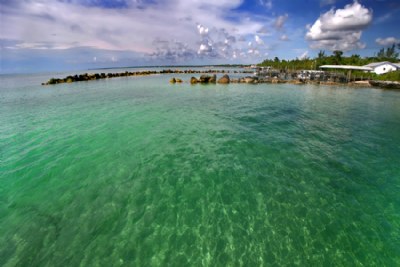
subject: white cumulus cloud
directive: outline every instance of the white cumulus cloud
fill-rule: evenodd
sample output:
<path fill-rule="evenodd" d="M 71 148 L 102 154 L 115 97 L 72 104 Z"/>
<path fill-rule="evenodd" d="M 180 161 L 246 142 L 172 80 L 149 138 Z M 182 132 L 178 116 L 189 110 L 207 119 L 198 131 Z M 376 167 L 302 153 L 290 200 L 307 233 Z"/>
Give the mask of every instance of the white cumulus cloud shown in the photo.
<path fill-rule="evenodd" d="M 199 54 L 204 53 L 208 53 L 212 52 L 212 45 L 211 43 L 207 43 L 205 44 L 201 44 L 198 51 Z"/>
<path fill-rule="evenodd" d="M 320 0 L 320 4 L 321 6 L 332 5 L 336 3 L 336 0 Z"/>
<path fill-rule="evenodd" d="M 272 0 L 259 0 L 259 2 L 261 5 L 267 7 L 265 8 L 271 9 L 273 5 L 272 2 Z"/>
<path fill-rule="evenodd" d="M 281 30 L 283 28 L 284 24 L 288 18 L 288 14 L 284 14 L 284 15 L 279 16 L 276 20 L 274 25 L 277 30 Z"/>
<path fill-rule="evenodd" d="M 285 34 L 284 34 L 280 36 L 280 40 L 283 41 L 289 41 L 289 39 L 287 35 Z"/>
<path fill-rule="evenodd" d="M 0 1 L 1 19 L 0 42 L 7 42 L 7 45 L 0 45 L 1 53 L 5 54 L 4 50 L 12 50 L 16 52 L 24 50 L 56 50 L 60 53 L 64 53 L 66 58 L 79 56 L 72 54 L 72 49 L 85 47 L 89 50 L 96 50 L 98 64 L 102 58 L 97 50 L 108 51 L 120 51 L 129 55 L 138 55 L 152 59 L 174 61 L 207 59 L 240 57 L 247 52 L 248 48 L 242 39 L 247 41 L 252 38 L 263 25 L 271 20 L 268 16 L 249 17 L 247 12 L 237 10 L 244 0 L 177 0 L 169 1 L 125 0 L 109 1 L 87 0 L 63 0 L 55 1 L 37 0 L 33 1 L 15 0 L 11 1 Z M 124 57 L 120 55 L 113 60 L 123 61 Z M 238 19 L 232 20 L 227 17 L 227 13 Z M 94 62 L 92 55 L 89 61 Z"/>
<path fill-rule="evenodd" d="M 398 39 L 394 37 L 389 37 L 385 38 L 378 38 L 376 39 L 376 43 L 383 46 L 387 46 L 392 45 L 398 43 L 400 43 L 400 39 Z"/>
<path fill-rule="evenodd" d="M 197 26 L 198 30 L 200 35 L 204 36 L 208 34 L 209 29 L 205 27 L 200 24 L 198 25 Z"/>
<path fill-rule="evenodd" d="M 258 35 L 254 35 L 256 36 L 253 38 L 255 38 L 255 42 L 259 45 L 263 45 L 264 43 L 264 42 Z"/>
<path fill-rule="evenodd" d="M 361 43 L 360 38 L 361 40 L 362 31 L 372 22 L 372 11 L 363 6 L 356 1 L 352 4 L 346 5 L 344 9 L 330 10 L 319 17 L 311 27 L 310 25 L 305 38 L 311 42 L 311 48 L 318 49 L 339 50 L 347 51 L 355 49 L 361 49 L 365 47 L 365 44 Z"/>

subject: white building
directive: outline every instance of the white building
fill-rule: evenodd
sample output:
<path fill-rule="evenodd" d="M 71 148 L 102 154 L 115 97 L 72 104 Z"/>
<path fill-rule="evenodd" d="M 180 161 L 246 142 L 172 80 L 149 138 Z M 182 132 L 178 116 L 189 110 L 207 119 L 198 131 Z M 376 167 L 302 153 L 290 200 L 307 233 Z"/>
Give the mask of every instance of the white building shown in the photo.
<path fill-rule="evenodd" d="M 381 62 L 371 63 L 367 65 L 363 66 L 372 68 L 372 72 L 376 73 L 377 74 L 383 74 L 388 72 L 395 71 L 400 69 L 400 64 L 393 63 L 385 61 L 386 62 Z"/>

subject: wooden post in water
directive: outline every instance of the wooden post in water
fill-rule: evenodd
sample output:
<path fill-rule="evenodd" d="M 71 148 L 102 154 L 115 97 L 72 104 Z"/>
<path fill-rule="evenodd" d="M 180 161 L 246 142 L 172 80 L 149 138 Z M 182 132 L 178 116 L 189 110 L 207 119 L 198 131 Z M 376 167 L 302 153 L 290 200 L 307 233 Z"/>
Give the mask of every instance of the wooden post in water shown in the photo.
<path fill-rule="evenodd" d="M 349 69 L 347 75 L 347 82 L 351 82 L 351 69 Z"/>

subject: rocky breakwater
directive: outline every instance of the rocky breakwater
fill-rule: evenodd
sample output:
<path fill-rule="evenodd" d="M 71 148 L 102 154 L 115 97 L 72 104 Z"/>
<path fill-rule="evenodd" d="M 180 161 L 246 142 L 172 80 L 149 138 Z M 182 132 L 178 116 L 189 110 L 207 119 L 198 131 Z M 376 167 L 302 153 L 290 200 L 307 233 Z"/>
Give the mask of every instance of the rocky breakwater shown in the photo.
<path fill-rule="evenodd" d="M 218 80 L 215 74 L 211 76 L 209 75 L 203 75 L 199 77 L 201 78 L 191 77 L 190 82 L 191 84 L 195 84 L 199 83 L 204 84 L 217 83 L 221 84 L 238 83 L 254 84 L 265 83 L 284 83 L 288 82 L 286 80 L 282 80 L 275 78 L 268 78 L 270 79 L 255 77 L 257 76 L 251 76 L 243 77 L 235 79 L 231 79 L 227 73 L 220 78 Z"/>
<path fill-rule="evenodd" d="M 42 85 L 50 85 L 64 83 L 69 83 L 81 81 L 90 81 L 102 79 L 113 78 L 117 77 L 138 76 L 142 76 L 156 74 L 159 72 L 155 71 L 147 71 L 135 72 L 131 72 L 125 71 L 127 72 L 117 73 L 102 73 L 88 74 L 88 73 L 77 75 L 72 76 L 68 76 L 64 78 L 52 78 L 45 83 L 42 83 Z"/>
<path fill-rule="evenodd" d="M 369 81 L 370 85 L 386 89 L 400 89 L 400 82 L 398 81 L 382 81 L 373 80 Z"/>
<path fill-rule="evenodd" d="M 170 81 L 170 83 L 174 84 L 175 83 L 182 83 L 183 82 L 182 79 L 178 78 L 172 78 Z"/>
<path fill-rule="evenodd" d="M 150 71 L 145 71 L 129 72 L 129 71 L 117 73 L 99 73 L 89 74 L 87 73 L 78 75 L 68 76 L 64 78 L 51 78 L 46 82 L 41 85 L 51 85 L 65 83 L 69 83 L 83 81 L 91 81 L 95 80 L 113 78 L 120 77 L 137 76 L 141 76 L 159 74 L 193 74 L 197 73 L 204 74 L 200 78 L 198 82 L 203 83 L 216 83 L 216 73 L 229 73 L 229 70 L 208 69 L 198 70 L 193 70 L 166 69 L 158 71 L 154 70 Z M 240 73 L 244 71 L 236 71 L 235 69 L 234 73 Z M 175 78 L 175 82 L 179 83 L 179 79 Z"/>
<path fill-rule="evenodd" d="M 238 79 L 232 79 L 231 82 L 234 83 L 240 83 L 253 84 L 257 84 L 259 83 L 259 79 L 258 77 L 248 76 L 247 77 L 243 77 Z"/>
<path fill-rule="evenodd" d="M 229 75 L 226 74 L 219 79 L 218 80 L 217 82 L 220 84 L 228 84 L 230 83 L 230 79 Z"/>
<path fill-rule="evenodd" d="M 199 76 L 201 77 L 197 79 L 196 77 L 191 77 L 190 82 L 191 84 L 195 84 L 199 83 L 204 84 L 215 83 L 217 82 L 217 78 L 216 74 L 212 75 L 203 74 L 203 75 Z"/>
<path fill-rule="evenodd" d="M 208 75 L 203 75 L 199 78 L 198 79 L 195 77 L 191 77 L 190 82 L 192 84 L 198 84 L 196 83 L 206 84 L 213 83 L 213 84 L 217 83 L 221 84 L 238 83 L 244 83 L 255 84 L 259 83 L 259 81 L 257 77 L 252 77 L 250 76 L 237 79 L 232 79 L 226 74 L 217 80 L 216 74 L 212 76 Z"/>
<path fill-rule="evenodd" d="M 285 83 L 288 81 L 275 78 L 266 78 L 254 76 L 247 76 L 237 79 L 231 79 L 231 83 L 242 83 L 251 84 L 270 83 Z"/>

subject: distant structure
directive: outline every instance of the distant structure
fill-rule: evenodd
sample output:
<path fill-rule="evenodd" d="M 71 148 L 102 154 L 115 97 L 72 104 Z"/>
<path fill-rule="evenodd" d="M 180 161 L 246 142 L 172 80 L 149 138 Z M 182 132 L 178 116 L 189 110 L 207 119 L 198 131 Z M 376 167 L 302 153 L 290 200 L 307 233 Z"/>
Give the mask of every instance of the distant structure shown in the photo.
<path fill-rule="evenodd" d="M 373 71 L 373 68 L 368 66 L 362 66 L 344 65 L 323 65 L 318 68 L 325 69 L 336 69 L 353 70 L 369 71 Z"/>
<path fill-rule="evenodd" d="M 364 67 L 368 67 L 372 69 L 372 73 L 373 72 L 377 74 L 382 74 L 387 73 L 393 71 L 399 70 L 400 68 L 400 63 L 393 63 L 386 61 L 382 62 L 376 62 L 365 65 Z"/>
<path fill-rule="evenodd" d="M 269 66 L 263 67 L 265 66 L 261 67 L 255 66 L 254 67 L 252 66 L 253 69 L 255 69 L 254 74 L 254 75 L 259 76 L 271 76 L 273 68 Z"/>
<path fill-rule="evenodd" d="M 364 66 L 343 65 L 342 65 L 323 65 L 318 68 L 325 69 L 334 69 L 332 70 L 338 69 L 347 70 L 347 81 L 351 81 L 352 77 L 352 71 L 364 71 L 369 72 L 373 71 L 373 68 Z"/>

